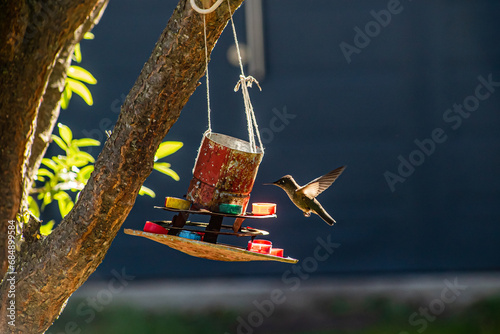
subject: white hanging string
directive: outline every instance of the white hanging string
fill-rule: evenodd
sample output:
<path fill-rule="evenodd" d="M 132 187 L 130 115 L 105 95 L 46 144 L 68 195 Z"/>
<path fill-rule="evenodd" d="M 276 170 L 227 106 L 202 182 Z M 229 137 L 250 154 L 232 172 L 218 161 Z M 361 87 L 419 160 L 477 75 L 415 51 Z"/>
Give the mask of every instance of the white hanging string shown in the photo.
<path fill-rule="evenodd" d="M 206 82 L 207 102 L 208 124 L 208 128 L 205 134 L 209 134 L 212 132 L 211 123 L 211 116 L 210 97 L 209 84 L 208 55 L 206 23 L 206 14 L 211 13 L 217 9 L 223 0 L 219 0 L 211 7 L 207 9 L 203 9 L 197 6 L 194 0 L 190 0 L 190 4 L 195 11 L 203 15 L 204 35 L 204 40 L 205 60 L 206 70 L 205 68 L 206 76 Z"/>
<path fill-rule="evenodd" d="M 257 80 L 251 76 L 246 77 L 242 74 L 239 80 L 234 89 L 235 93 L 241 87 L 243 97 L 245 106 L 245 112 L 247 120 L 247 128 L 249 136 L 249 140 L 251 145 L 252 150 L 255 154 L 256 150 L 255 135 L 256 133 L 259 142 L 259 146 L 263 152 L 263 147 L 260 136 L 255 116 L 248 91 L 248 87 L 252 87 L 252 84 L 255 82 L 261 91 L 261 88 Z M 255 132 L 253 131 L 255 126 Z"/>
<path fill-rule="evenodd" d="M 207 101 L 208 121 L 208 128 L 206 132 L 208 134 L 212 133 L 211 122 L 211 110 L 210 103 L 209 82 L 208 60 L 208 58 L 207 39 L 206 28 L 206 19 L 205 14 L 203 14 L 204 32 L 205 57 L 206 69 L 206 83 Z M 193 3 L 194 0 L 192 0 Z"/>
<path fill-rule="evenodd" d="M 250 145 L 252 153 L 257 153 L 257 146 L 255 142 L 255 133 L 257 137 L 261 151 L 264 152 L 264 148 L 261 139 L 255 115 L 248 91 L 248 87 L 252 88 L 252 83 L 256 83 L 260 90 L 262 90 L 257 80 L 251 76 L 245 76 L 239 45 L 229 0 L 227 0 L 231 23 L 241 72 L 240 79 L 234 89 L 235 93 L 241 87 L 245 108 L 245 112 L 247 120 L 247 127 Z M 194 10 L 203 15 L 204 31 L 205 56 L 206 70 L 207 100 L 208 122 L 208 128 L 206 133 L 211 133 L 211 114 L 210 101 L 209 84 L 208 61 L 207 36 L 206 31 L 206 14 L 211 13 L 216 10 L 223 0 L 219 0 L 211 7 L 207 9 L 203 9 L 197 6 L 194 0 L 190 0 L 190 4 Z"/>
<path fill-rule="evenodd" d="M 235 93 L 241 87 L 243 97 L 245 106 L 245 111 L 247 118 L 247 126 L 250 144 L 252 152 L 255 153 L 257 150 L 255 142 L 255 134 L 257 135 L 258 142 L 263 153 L 265 148 L 263 147 L 255 115 L 248 91 L 248 87 L 251 87 L 254 82 L 256 83 L 260 90 L 262 90 L 258 82 L 254 77 L 250 76 L 245 76 L 241 55 L 232 13 L 229 0 L 227 0 L 233 34 L 241 73 L 239 82 L 236 85 L 234 89 Z M 254 132 L 255 127 L 255 133 Z"/>

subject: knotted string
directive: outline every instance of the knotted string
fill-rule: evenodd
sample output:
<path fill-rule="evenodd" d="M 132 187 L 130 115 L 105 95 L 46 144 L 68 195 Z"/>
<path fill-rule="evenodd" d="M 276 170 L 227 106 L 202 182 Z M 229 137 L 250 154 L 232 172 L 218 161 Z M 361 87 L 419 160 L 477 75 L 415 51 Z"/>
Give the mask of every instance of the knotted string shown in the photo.
<path fill-rule="evenodd" d="M 248 90 L 249 86 L 251 88 L 253 83 L 256 83 L 260 90 L 262 90 L 257 80 L 253 76 L 249 76 L 245 77 L 244 74 L 240 75 L 240 79 L 236 85 L 233 91 L 237 92 L 241 86 L 241 88 L 245 106 L 245 111 L 247 119 L 247 126 L 249 137 L 250 145 L 253 153 L 257 152 L 256 151 L 255 135 L 256 132 L 260 148 L 263 150 L 263 148 L 258 127 L 256 120 L 254 111 L 251 102 Z M 254 126 L 255 127 L 255 134 L 254 132 Z"/>
<path fill-rule="evenodd" d="M 248 87 L 251 87 L 254 82 L 256 83 L 260 90 L 262 90 L 257 80 L 251 76 L 246 76 L 244 72 L 242 60 L 235 26 L 231 9 L 230 2 L 231 1 L 227 0 L 233 34 L 238 57 L 239 64 L 241 73 L 240 78 L 234 89 L 235 93 L 241 87 L 245 107 L 245 111 L 247 119 L 247 126 L 250 144 L 252 152 L 255 153 L 257 152 L 257 148 L 255 142 L 255 134 L 256 134 L 262 152 L 264 152 L 264 147 L 263 147 L 255 115 L 248 91 Z M 256 132 L 254 134 L 254 127 Z"/>
<path fill-rule="evenodd" d="M 255 142 L 255 133 L 257 137 L 261 151 L 264 152 L 264 147 L 263 147 L 255 115 L 248 91 L 248 87 L 251 87 L 254 82 L 256 83 L 260 90 L 262 90 L 257 80 L 251 76 L 246 76 L 244 72 L 242 60 L 235 27 L 229 0 L 227 0 L 233 34 L 238 57 L 239 66 L 241 71 L 240 78 L 234 89 L 235 93 L 241 87 L 244 103 L 247 122 L 247 129 L 249 137 L 250 146 L 252 153 L 257 153 L 257 146 Z M 207 35 L 206 30 L 206 20 L 205 15 L 216 10 L 223 0 L 218 0 L 213 6 L 208 9 L 199 8 L 196 4 L 194 0 L 190 0 L 191 5 L 194 10 L 203 15 L 204 31 L 205 56 L 206 70 L 207 99 L 208 127 L 206 133 L 210 134 L 212 132 L 211 125 L 211 114 L 210 101 L 209 84 L 208 61 Z"/>

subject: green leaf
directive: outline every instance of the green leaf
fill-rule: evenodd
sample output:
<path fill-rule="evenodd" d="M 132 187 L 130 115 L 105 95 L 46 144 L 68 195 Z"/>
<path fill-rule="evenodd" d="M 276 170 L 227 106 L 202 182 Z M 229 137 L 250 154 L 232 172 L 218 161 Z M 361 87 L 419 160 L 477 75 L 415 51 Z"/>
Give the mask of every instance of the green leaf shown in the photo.
<path fill-rule="evenodd" d="M 80 63 L 82 60 L 82 56 L 80 43 L 77 43 L 75 46 L 74 51 L 72 57 L 76 62 Z"/>
<path fill-rule="evenodd" d="M 93 105 L 93 99 L 91 93 L 87 87 L 81 82 L 77 80 L 71 78 L 67 78 L 66 83 L 74 93 L 78 94 L 89 106 Z"/>
<path fill-rule="evenodd" d="M 90 138 L 84 138 L 80 139 L 74 139 L 72 142 L 73 145 L 79 147 L 95 146 L 99 146 L 101 145 L 100 141 Z"/>
<path fill-rule="evenodd" d="M 81 159 L 77 157 L 75 158 L 74 158 L 70 161 L 72 166 L 73 165 L 76 166 L 80 168 L 85 166 L 88 165 L 88 160 L 84 159 Z"/>
<path fill-rule="evenodd" d="M 63 155 L 58 155 L 60 156 L 54 156 L 53 155 L 52 160 L 57 163 L 59 168 L 59 173 L 61 170 L 62 169 L 68 169 L 67 157 Z"/>
<path fill-rule="evenodd" d="M 47 205 L 51 203 L 53 199 L 51 195 L 51 192 L 46 192 L 43 197 L 43 200 L 41 210 L 43 211 L 46 206 Z"/>
<path fill-rule="evenodd" d="M 61 108 L 65 109 L 63 110 L 67 109 L 72 96 L 72 90 L 66 85 L 60 100 L 61 102 Z"/>
<path fill-rule="evenodd" d="M 83 167 L 89 164 L 89 163 L 93 163 L 96 161 L 95 160 L 92 155 L 86 152 L 81 151 L 77 151 L 77 152 L 72 153 L 69 159 L 68 163 L 69 165 L 73 165 L 77 167 Z"/>
<path fill-rule="evenodd" d="M 32 196 L 28 196 L 28 207 L 32 214 L 38 218 L 40 217 L 40 210 L 38 204 L 35 199 Z"/>
<path fill-rule="evenodd" d="M 84 39 L 88 40 L 92 40 L 96 37 L 95 36 L 92 32 L 86 32 L 83 37 Z"/>
<path fill-rule="evenodd" d="M 48 236 L 52 231 L 53 227 L 56 221 L 52 220 L 47 223 L 43 225 L 40 226 L 40 234 L 45 235 L 43 236 Z"/>
<path fill-rule="evenodd" d="M 46 182 L 46 181 L 45 177 L 42 176 L 37 174 L 35 177 L 35 181 Z"/>
<path fill-rule="evenodd" d="M 174 153 L 178 150 L 183 146 L 183 143 L 178 141 L 168 141 L 161 143 L 155 155 L 155 161 L 156 161 Z"/>
<path fill-rule="evenodd" d="M 78 146 L 74 145 L 73 146 L 74 139 L 72 142 L 72 145 L 69 146 L 69 150 L 67 151 L 67 155 L 70 160 L 71 158 L 71 157 L 77 154 L 80 150 Z"/>
<path fill-rule="evenodd" d="M 46 176 L 50 178 L 54 177 L 54 174 L 48 170 L 44 168 L 39 168 L 37 172 L 37 175 L 40 176 Z"/>
<path fill-rule="evenodd" d="M 156 196 L 155 192 L 149 188 L 144 186 L 141 186 L 139 193 L 139 195 L 144 196 L 142 195 L 147 195 L 153 198 L 157 197 Z"/>
<path fill-rule="evenodd" d="M 58 202 L 59 210 L 62 217 L 63 218 L 69 213 L 72 208 L 73 208 L 74 204 L 70 196 L 64 191 L 59 191 L 58 193 L 54 195 L 54 200 L 55 198 Z"/>
<path fill-rule="evenodd" d="M 94 163 L 95 161 L 94 157 L 88 153 L 83 151 L 79 151 L 74 157 L 71 158 L 75 158 L 78 160 L 86 161 L 87 162 Z M 78 167 L 80 167 L 79 165 Z"/>
<path fill-rule="evenodd" d="M 59 169 L 59 165 L 58 167 L 57 163 L 52 160 L 47 158 L 43 158 L 41 163 L 46 166 L 50 168 L 55 172 L 57 172 Z"/>
<path fill-rule="evenodd" d="M 93 165 L 89 165 L 84 167 L 78 172 L 77 176 L 77 180 L 85 184 L 86 184 L 90 176 L 94 169 L 94 167 Z"/>
<path fill-rule="evenodd" d="M 67 126 L 61 123 L 58 123 L 59 133 L 62 139 L 66 142 L 67 146 L 70 146 L 73 136 L 71 129 Z"/>
<path fill-rule="evenodd" d="M 73 65 L 69 67 L 67 74 L 70 77 L 77 80 L 85 82 L 89 84 L 96 84 L 97 80 L 90 72 L 83 68 L 79 66 L 75 66 Z"/>
<path fill-rule="evenodd" d="M 154 169 L 171 177 L 175 180 L 179 182 L 180 178 L 176 172 L 169 168 L 170 166 L 170 164 L 162 162 L 155 162 L 154 165 Z"/>
<path fill-rule="evenodd" d="M 69 148 L 68 147 L 66 143 L 59 137 L 56 135 L 51 135 L 52 140 L 62 149 L 65 151 Z"/>

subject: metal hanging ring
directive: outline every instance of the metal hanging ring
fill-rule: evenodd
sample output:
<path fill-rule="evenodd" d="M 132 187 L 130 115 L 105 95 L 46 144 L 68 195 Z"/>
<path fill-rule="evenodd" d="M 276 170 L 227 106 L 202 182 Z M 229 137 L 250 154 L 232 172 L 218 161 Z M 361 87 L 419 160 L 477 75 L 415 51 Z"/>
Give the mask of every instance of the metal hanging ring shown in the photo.
<path fill-rule="evenodd" d="M 223 0 L 219 0 L 211 7 L 207 9 L 203 9 L 197 6 L 195 2 L 195 0 L 190 0 L 190 3 L 193 9 L 199 13 L 202 14 L 207 14 L 211 13 L 217 9 L 219 7 Z"/>

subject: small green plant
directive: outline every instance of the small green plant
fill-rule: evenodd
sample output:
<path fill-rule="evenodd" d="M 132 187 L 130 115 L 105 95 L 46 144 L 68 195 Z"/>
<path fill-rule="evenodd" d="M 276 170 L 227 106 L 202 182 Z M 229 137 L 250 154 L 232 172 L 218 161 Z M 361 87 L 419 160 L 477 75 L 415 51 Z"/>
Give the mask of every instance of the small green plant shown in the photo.
<path fill-rule="evenodd" d="M 94 168 L 95 159 L 87 152 L 80 150 L 81 147 L 100 146 L 100 142 L 91 138 L 74 139 L 71 129 L 67 126 L 60 123 L 58 125 L 59 136 L 53 134 L 51 138 L 65 154 L 42 159 L 42 167 L 38 169 L 35 185 L 28 199 L 29 209 L 33 215 L 39 218 L 47 205 L 57 201 L 61 218 L 65 217 L 73 207 L 75 203 L 73 199 L 77 200 L 80 192 L 86 184 Z M 91 93 L 85 84 L 94 84 L 98 82 L 91 73 L 79 66 L 71 65 L 67 71 L 66 86 L 61 98 L 61 107 L 66 110 L 73 93 L 79 94 L 90 107 L 94 103 Z M 155 155 L 154 169 L 178 181 L 180 179 L 169 163 L 157 161 L 175 152 L 183 146 L 183 142 L 173 141 L 162 142 Z M 53 219 L 40 227 L 40 234 L 49 236 L 55 224 L 55 220 Z M 77 43 L 72 56 L 72 60 L 80 63 L 82 59 L 80 43 Z M 142 185 L 138 195 L 147 195 L 154 198 L 157 194 L 151 189 Z M 94 35 L 88 32 L 84 35 L 84 39 L 93 39 Z M 37 200 L 41 202 L 41 207 L 38 203 Z M 36 195 L 36 199 L 32 195 Z"/>
<path fill-rule="evenodd" d="M 67 191 L 79 192 L 86 183 L 92 172 L 94 157 L 78 148 L 88 146 L 100 146 L 100 141 L 88 138 L 73 140 L 70 128 L 62 124 L 58 124 L 60 137 L 52 134 L 52 140 L 67 154 L 49 158 L 43 158 L 42 164 L 50 169 L 39 168 L 36 178 L 37 182 L 43 185 L 38 188 L 34 187 L 33 192 L 38 193 L 37 198 L 42 201 L 41 209 L 34 197 L 29 196 L 28 200 L 29 210 L 39 219 L 42 211 L 55 199 L 58 203 L 62 219 L 72 208 L 74 203 Z M 71 65 L 68 69 L 65 87 L 60 100 L 61 108 L 67 109 L 72 96 L 73 92 L 80 96 L 89 106 L 93 105 L 93 99 L 90 91 L 84 83 L 96 84 L 97 80 L 90 72 L 79 66 Z M 79 64 L 82 60 L 81 44 L 76 43 L 71 59 Z M 40 234 L 49 235 L 55 223 L 54 219 L 40 227 Z M 88 31 L 83 38 L 89 40 L 94 39 L 94 35 Z"/>
<path fill-rule="evenodd" d="M 74 204 L 73 200 L 69 193 L 70 192 L 79 194 L 87 182 L 94 168 L 93 164 L 95 160 L 89 153 L 80 150 L 81 147 L 95 146 L 99 146 L 100 142 L 92 138 L 73 139 L 73 135 L 71 129 L 65 125 L 58 123 L 59 136 L 53 134 L 52 139 L 66 154 L 41 159 L 43 167 L 38 169 L 36 180 L 42 186 L 33 188 L 32 193 L 37 194 L 37 198 L 42 203 L 40 207 L 35 199 L 30 196 L 29 201 L 29 208 L 35 216 L 40 217 L 40 213 L 51 203 L 55 200 L 58 204 L 60 214 L 62 218 L 73 208 Z M 41 227 L 41 234 L 46 235 L 50 232 L 55 222 L 52 220 Z"/>
<path fill-rule="evenodd" d="M 64 218 L 74 206 L 73 197 L 78 199 L 79 194 L 86 184 L 90 176 L 94 169 L 94 158 L 87 152 L 80 150 L 81 147 L 99 146 L 100 142 L 91 138 L 74 139 L 71 129 L 67 126 L 60 123 L 58 125 L 59 136 L 53 134 L 52 139 L 65 154 L 42 159 L 42 163 L 43 167 L 39 168 L 36 179 L 36 183 L 41 185 L 38 187 L 34 187 L 31 194 L 36 196 L 41 203 L 39 207 L 37 200 L 31 196 L 29 198 L 29 209 L 38 219 L 46 206 L 57 200 L 61 218 Z M 177 173 L 171 169 L 169 163 L 156 161 L 164 158 L 169 155 L 173 154 L 183 146 L 183 142 L 173 141 L 167 141 L 160 144 L 155 156 L 154 169 L 172 178 L 177 181 L 180 179 Z M 40 234 L 47 235 L 51 233 L 52 229 L 55 224 L 55 220 L 50 220 L 49 222 L 41 226 Z M 142 186 L 139 192 L 140 195 L 147 195 L 154 198 L 156 195 L 152 189 Z"/>
<path fill-rule="evenodd" d="M 87 70 L 79 66 L 72 65 L 68 68 L 65 88 L 61 98 L 61 107 L 66 110 L 74 92 L 81 97 L 89 106 L 93 105 L 93 100 L 91 92 L 85 84 L 96 84 L 97 82 L 96 78 Z M 82 56 L 80 42 L 75 47 L 72 57 L 72 61 L 79 63 L 82 61 Z M 88 31 L 84 36 L 84 39 L 94 39 L 94 35 Z"/>
<path fill-rule="evenodd" d="M 171 164 L 164 162 L 158 162 L 158 160 L 162 159 L 167 156 L 173 154 L 183 146 L 183 143 L 178 141 L 166 141 L 161 143 L 155 155 L 154 160 L 154 169 L 164 174 L 169 176 L 175 180 L 175 181 L 179 181 L 180 178 L 176 172 L 170 168 Z M 152 189 L 142 186 L 139 192 L 139 195 L 147 195 L 154 198 L 156 195 Z"/>

